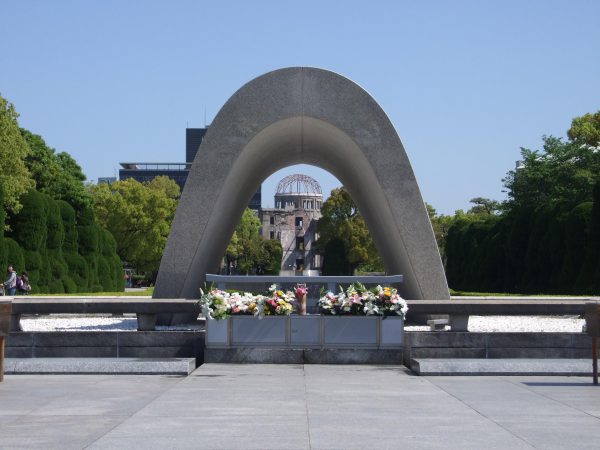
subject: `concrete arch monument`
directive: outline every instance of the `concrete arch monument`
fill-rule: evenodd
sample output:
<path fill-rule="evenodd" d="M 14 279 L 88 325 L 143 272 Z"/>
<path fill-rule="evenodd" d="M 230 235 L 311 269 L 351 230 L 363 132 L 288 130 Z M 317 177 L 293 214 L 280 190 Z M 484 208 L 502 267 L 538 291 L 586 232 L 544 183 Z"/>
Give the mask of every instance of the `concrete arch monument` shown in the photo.
<path fill-rule="evenodd" d="M 378 103 L 362 88 L 348 79 L 332 72 L 316 68 L 292 67 L 269 72 L 251 81 L 238 90 L 224 105 L 209 128 L 191 168 L 176 214 L 161 263 L 154 293 L 155 298 L 197 298 L 206 273 L 215 273 L 235 227 L 253 193 L 264 179 L 277 170 L 290 165 L 304 163 L 321 167 L 336 176 L 348 190 L 365 219 L 388 272 L 404 275 L 403 296 L 410 299 L 448 299 L 449 293 L 438 249 L 419 188 L 405 150 L 392 124 Z"/>

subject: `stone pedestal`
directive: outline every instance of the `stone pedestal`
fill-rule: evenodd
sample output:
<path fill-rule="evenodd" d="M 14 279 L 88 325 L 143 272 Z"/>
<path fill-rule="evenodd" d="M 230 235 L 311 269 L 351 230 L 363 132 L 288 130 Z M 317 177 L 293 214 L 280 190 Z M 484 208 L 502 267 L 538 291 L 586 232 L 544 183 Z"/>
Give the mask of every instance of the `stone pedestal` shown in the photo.
<path fill-rule="evenodd" d="M 262 318 L 242 316 L 231 316 L 223 320 L 207 319 L 206 324 L 206 348 L 249 348 L 325 349 L 344 348 L 387 349 L 402 348 L 404 332 L 404 320 L 400 317 L 364 316 L 331 316 L 313 315 L 269 316 Z"/>

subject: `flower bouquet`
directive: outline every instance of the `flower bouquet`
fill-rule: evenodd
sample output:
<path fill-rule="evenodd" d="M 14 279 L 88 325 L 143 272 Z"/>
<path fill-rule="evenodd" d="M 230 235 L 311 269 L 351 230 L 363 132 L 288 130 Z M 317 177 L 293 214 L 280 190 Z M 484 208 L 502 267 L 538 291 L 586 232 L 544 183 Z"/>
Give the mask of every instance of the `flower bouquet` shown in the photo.
<path fill-rule="evenodd" d="M 230 292 L 212 288 L 206 292 L 200 290 L 201 296 L 199 303 L 205 317 L 218 320 L 226 319 L 229 315 L 252 315 L 260 318 L 267 315 L 289 315 L 292 311 L 293 294 L 289 291 L 284 292 L 276 289 L 276 285 L 271 285 L 268 295 L 254 295 L 250 293 Z"/>
<path fill-rule="evenodd" d="M 212 289 L 207 292 L 200 290 L 201 296 L 199 303 L 205 317 L 218 320 L 224 319 L 233 314 L 254 315 L 259 315 L 259 299 L 249 293 L 241 293 L 237 292 L 231 293 L 217 289 Z"/>
<path fill-rule="evenodd" d="M 408 309 L 406 302 L 400 296 L 395 288 L 378 286 L 372 289 L 368 289 L 362 284 L 357 282 L 350 285 L 345 291 L 341 290 L 339 294 L 336 295 L 331 292 L 322 295 L 318 302 L 319 310 L 326 315 L 377 315 L 390 316 L 395 315 L 404 317 Z"/>
<path fill-rule="evenodd" d="M 269 316 L 270 315 L 290 315 L 293 310 L 292 301 L 293 303 L 293 294 L 289 291 L 278 290 L 274 283 L 269 289 L 269 295 L 263 298 L 258 309 L 260 310 L 259 315 Z"/>

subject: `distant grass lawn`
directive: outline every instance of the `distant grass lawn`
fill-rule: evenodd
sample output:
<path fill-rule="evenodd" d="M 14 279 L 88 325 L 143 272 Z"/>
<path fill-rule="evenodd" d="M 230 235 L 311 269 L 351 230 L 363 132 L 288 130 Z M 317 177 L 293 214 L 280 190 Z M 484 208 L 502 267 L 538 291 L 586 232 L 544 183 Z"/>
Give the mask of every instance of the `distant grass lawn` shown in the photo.
<path fill-rule="evenodd" d="M 99 296 L 152 296 L 155 287 L 151 287 L 144 290 L 135 291 L 119 292 L 104 292 L 84 293 L 62 294 L 33 294 L 33 296 L 56 296 L 60 297 L 69 296 L 92 296 L 90 297 Z"/>
<path fill-rule="evenodd" d="M 509 293 L 497 293 L 475 292 L 459 291 L 450 289 L 451 296 L 462 296 L 485 297 L 549 297 L 577 297 L 588 298 L 589 296 L 582 295 L 560 294 L 531 294 Z"/>

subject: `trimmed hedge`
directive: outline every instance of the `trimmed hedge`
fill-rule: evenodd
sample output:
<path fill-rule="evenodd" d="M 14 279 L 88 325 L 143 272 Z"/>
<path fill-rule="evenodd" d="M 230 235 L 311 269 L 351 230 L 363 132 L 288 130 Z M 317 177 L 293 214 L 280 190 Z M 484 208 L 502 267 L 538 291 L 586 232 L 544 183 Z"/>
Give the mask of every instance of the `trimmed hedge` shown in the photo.
<path fill-rule="evenodd" d="M 528 209 L 514 210 L 501 217 L 494 216 L 469 222 L 468 220 L 458 221 L 449 228 L 446 241 L 446 272 L 449 284 L 454 290 L 490 292 L 600 295 L 600 183 L 596 183 L 593 202 L 586 202 L 569 209 L 558 206 L 543 205 L 534 210 Z"/>
<path fill-rule="evenodd" d="M 3 266 L 2 270 L 4 271 L 9 264 L 13 265 L 14 270 L 19 271 L 19 268 L 23 267 L 25 264 L 24 252 L 16 241 L 10 238 L 4 238 L 4 248 L 6 256 L 6 261 Z"/>
<path fill-rule="evenodd" d="M 76 214 L 74 208 L 66 202 L 62 200 L 57 200 L 56 202 L 59 207 L 64 231 L 64 238 L 62 248 L 65 253 L 76 253 L 78 250 L 78 235 L 76 225 Z"/>
<path fill-rule="evenodd" d="M 76 292 L 87 292 L 89 273 L 89 268 L 84 258 L 80 255 L 76 253 L 68 253 L 63 255 L 69 269 L 69 277 L 75 284 L 76 288 Z"/>
<path fill-rule="evenodd" d="M 10 228 L 9 237 L 4 237 L 4 233 L 0 233 L 0 260 L 5 267 L 11 262 L 17 272 L 28 271 L 33 293 L 66 293 L 123 290 L 123 275 L 121 262 L 116 252 L 116 244 L 112 235 L 97 224 L 92 208 L 85 208 L 77 214 L 73 207 L 65 201 L 57 200 L 37 191 L 30 191 L 22 197 L 23 207 L 19 213 L 9 219 Z M 4 210 L 0 216 L 0 223 L 4 223 L 5 214 Z"/>
<path fill-rule="evenodd" d="M 30 191 L 21 198 L 22 206 L 21 210 L 17 215 L 13 216 L 9 222 L 11 230 L 10 236 L 17 241 L 22 248 L 26 250 L 39 251 L 46 248 L 47 229 L 46 196 L 36 191 Z"/>

